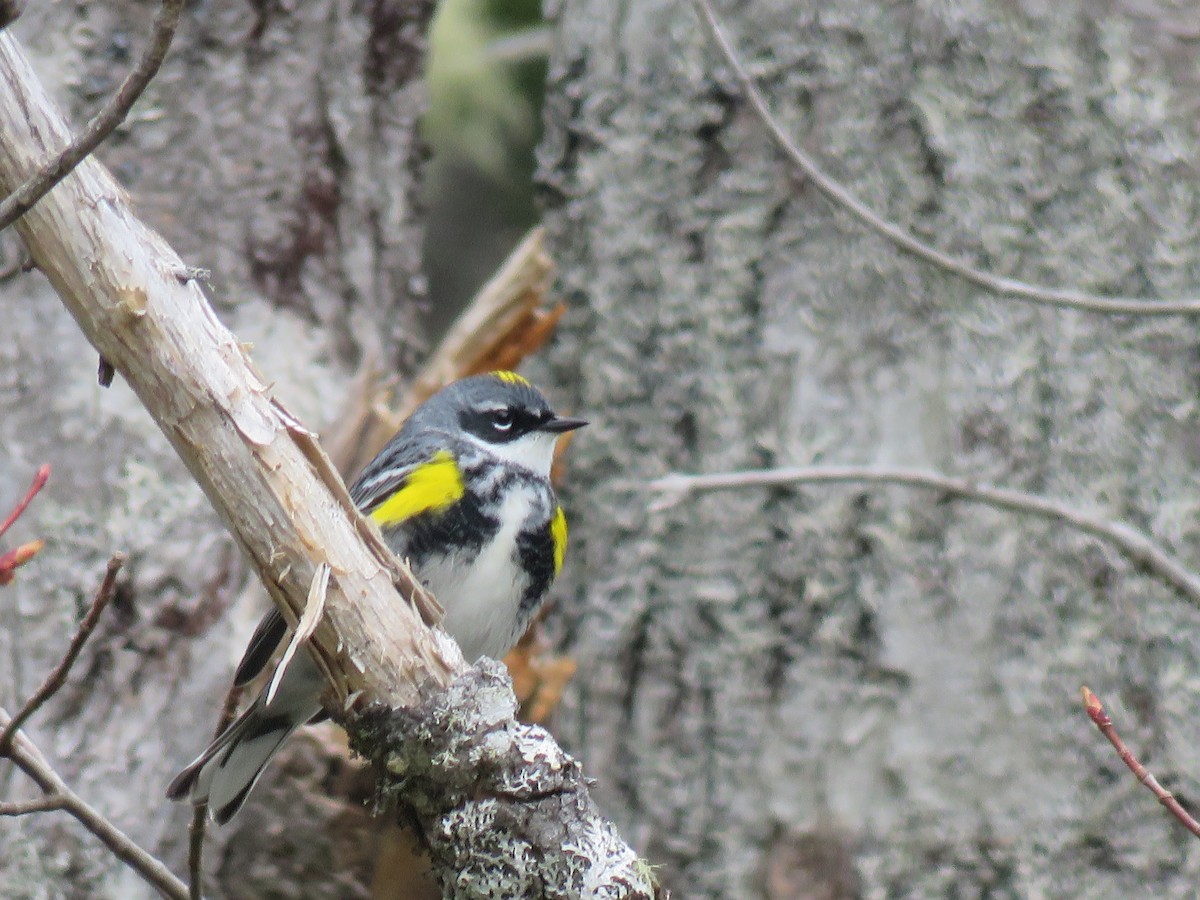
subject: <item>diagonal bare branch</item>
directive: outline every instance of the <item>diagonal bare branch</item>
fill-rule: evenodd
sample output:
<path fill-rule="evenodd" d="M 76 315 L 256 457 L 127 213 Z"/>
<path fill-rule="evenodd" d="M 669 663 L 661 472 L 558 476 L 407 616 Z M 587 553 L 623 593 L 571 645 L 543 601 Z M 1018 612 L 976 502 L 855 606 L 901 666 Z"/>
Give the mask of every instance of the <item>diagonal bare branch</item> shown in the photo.
<path fill-rule="evenodd" d="M 240 343 L 217 319 L 197 283 L 177 277 L 185 267 L 175 252 L 136 217 L 121 188 L 99 162 L 90 156 L 15 225 L 28 248 L 90 341 L 146 405 L 231 530 L 275 600 L 295 622 L 300 617 L 317 564 L 325 559 L 336 574 L 324 616 L 309 645 L 338 686 L 335 703 L 365 687 L 372 695 L 414 700 L 424 680 L 447 681 L 462 662 L 453 644 L 421 625 L 423 605 L 397 602 L 396 585 L 410 598 L 424 596 L 416 581 L 400 567 L 375 528 L 360 515 L 315 438 L 276 401 Z M 23 180 L 46 152 L 68 141 L 67 128 L 11 34 L 0 32 L 0 185 Z M 363 657 L 352 659 L 340 648 L 362 641 Z"/>
<path fill-rule="evenodd" d="M 377 757 L 385 774 L 422 756 L 424 833 L 434 835 L 445 811 L 467 804 L 456 829 L 445 837 L 439 880 L 458 885 L 469 865 L 480 896 L 571 896 L 572 885 L 589 884 L 596 894 L 635 898 L 661 896 L 650 872 L 590 798 L 587 780 L 545 731 L 514 722 L 515 700 L 502 669 L 482 663 L 468 670 L 455 643 L 423 619 L 435 609 L 418 583 L 388 549 L 376 527 L 359 513 L 316 438 L 282 408 L 234 335 L 219 321 L 196 284 L 177 277 L 184 266 L 170 246 L 136 217 L 120 187 L 99 162 L 90 157 L 15 225 L 27 247 L 86 336 L 142 401 L 209 498 L 284 616 L 293 624 L 301 618 L 317 566 L 328 563 L 331 573 L 324 611 L 307 646 L 329 687 L 327 707 L 358 733 L 361 751 Z M 12 185 L 37 168 L 36 159 L 65 140 L 66 127 L 13 38 L 0 31 L 0 185 Z M 353 713 L 375 700 L 379 708 L 414 707 L 456 685 L 432 743 L 413 745 L 401 732 L 415 720 L 410 712 L 385 721 Z M 464 762 L 499 787 L 486 797 L 460 790 Z M 492 758 L 439 752 L 437 742 L 475 743 L 478 738 Z M 498 789 L 516 782 L 533 786 L 519 798 Z M 511 874 L 519 869 L 528 890 L 513 892 Z M 19 754 L 26 738 L 18 733 L 12 751 Z M 487 685 L 485 705 L 477 685 Z"/>

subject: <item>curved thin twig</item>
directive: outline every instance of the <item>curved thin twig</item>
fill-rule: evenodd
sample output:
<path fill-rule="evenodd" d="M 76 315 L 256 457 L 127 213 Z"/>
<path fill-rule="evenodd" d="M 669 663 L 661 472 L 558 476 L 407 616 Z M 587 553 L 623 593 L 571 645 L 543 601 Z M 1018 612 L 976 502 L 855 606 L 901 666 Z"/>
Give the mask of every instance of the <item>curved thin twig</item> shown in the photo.
<path fill-rule="evenodd" d="M 1193 604 L 1200 607 L 1200 577 L 1175 558 L 1151 538 L 1130 525 L 1083 513 L 1066 502 L 1020 491 L 974 483 L 968 480 L 931 471 L 848 466 L 813 466 L 698 475 L 671 474 L 651 483 L 652 489 L 662 492 L 668 505 L 672 495 L 679 496 L 694 492 L 786 485 L 856 483 L 891 485 L 937 491 L 955 498 L 1057 522 L 1112 545 L 1138 566 L 1171 586 Z"/>
<path fill-rule="evenodd" d="M 1116 732 L 1114 725 L 1097 696 L 1086 686 L 1081 689 L 1082 699 L 1087 713 L 1100 732 L 1109 740 L 1120 758 L 1137 778 L 1181 824 L 1195 836 L 1200 838 L 1200 823 L 1184 808 L 1173 794 L 1162 786 L 1151 772 L 1144 767 Z"/>
<path fill-rule="evenodd" d="M 896 224 L 885 220 L 824 171 L 815 160 L 803 151 L 781 126 L 738 57 L 709 0 L 693 0 L 712 40 L 720 50 L 755 112 L 778 148 L 834 205 L 847 211 L 869 229 L 883 237 L 899 249 L 993 294 L 1044 306 L 1111 315 L 1165 316 L 1172 315 L 1200 315 L 1200 299 L 1172 300 L 1104 297 L 1073 289 L 1040 286 L 986 272 L 930 246 Z"/>
<path fill-rule="evenodd" d="M 144 91 L 161 66 L 174 36 L 185 0 L 164 0 L 154 22 L 150 44 L 117 92 L 74 141 L 0 203 L 0 231 L 8 227 L 30 209 L 123 122 L 132 106 Z"/>

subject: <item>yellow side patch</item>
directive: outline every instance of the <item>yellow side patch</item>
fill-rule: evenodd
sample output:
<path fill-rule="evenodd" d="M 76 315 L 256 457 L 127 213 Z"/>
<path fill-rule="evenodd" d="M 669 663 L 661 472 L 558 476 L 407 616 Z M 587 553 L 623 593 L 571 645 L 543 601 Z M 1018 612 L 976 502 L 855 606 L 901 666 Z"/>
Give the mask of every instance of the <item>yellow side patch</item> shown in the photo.
<path fill-rule="evenodd" d="M 438 452 L 427 462 L 414 469 L 400 487 L 370 513 L 370 518 L 381 527 L 399 524 L 421 513 L 445 509 L 460 500 L 465 491 L 461 473 L 452 455 L 444 450 Z"/>
<path fill-rule="evenodd" d="M 568 533 L 568 528 L 566 518 L 561 506 L 556 507 L 550 526 L 554 557 L 554 570 L 556 577 L 560 572 L 564 562 Z"/>
<path fill-rule="evenodd" d="M 498 370 L 491 373 L 494 377 L 505 383 L 510 384 L 526 386 L 531 386 L 531 383 L 524 377 L 514 372 L 505 370 Z"/>

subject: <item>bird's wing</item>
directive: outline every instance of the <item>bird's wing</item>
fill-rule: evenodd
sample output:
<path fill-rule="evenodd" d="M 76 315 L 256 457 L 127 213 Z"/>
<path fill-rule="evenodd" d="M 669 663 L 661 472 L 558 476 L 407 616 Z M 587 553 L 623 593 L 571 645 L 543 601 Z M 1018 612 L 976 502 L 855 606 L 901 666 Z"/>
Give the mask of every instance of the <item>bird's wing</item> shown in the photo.
<path fill-rule="evenodd" d="M 382 527 L 394 527 L 412 516 L 448 505 L 462 496 L 462 478 L 451 452 L 430 448 L 424 452 L 408 443 L 393 441 L 363 471 L 350 490 L 351 497 L 358 507 Z M 243 686 L 259 676 L 288 633 L 286 621 L 278 610 L 272 608 L 259 623 L 235 672 L 235 686 Z"/>
<path fill-rule="evenodd" d="M 448 435 L 438 435 L 423 446 L 397 440 L 368 465 L 350 489 L 351 498 L 362 511 L 382 528 L 393 528 L 420 514 L 443 509 L 457 502 L 465 492 L 464 477 L 453 451 L 447 448 L 454 445 Z M 436 436 L 426 433 L 423 437 L 432 438 Z"/>
<path fill-rule="evenodd" d="M 287 631 L 287 623 L 277 608 L 272 608 L 259 623 L 237 668 L 234 678 L 234 685 L 238 687 L 244 686 L 259 675 L 283 639 Z"/>
<path fill-rule="evenodd" d="M 402 487 L 414 471 L 431 460 L 442 442 L 431 440 L 427 443 L 423 441 L 406 440 L 403 429 L 360 473 L 349 489 L 352 500 L 364 514 L 370 514 L 381 502 Z"/>

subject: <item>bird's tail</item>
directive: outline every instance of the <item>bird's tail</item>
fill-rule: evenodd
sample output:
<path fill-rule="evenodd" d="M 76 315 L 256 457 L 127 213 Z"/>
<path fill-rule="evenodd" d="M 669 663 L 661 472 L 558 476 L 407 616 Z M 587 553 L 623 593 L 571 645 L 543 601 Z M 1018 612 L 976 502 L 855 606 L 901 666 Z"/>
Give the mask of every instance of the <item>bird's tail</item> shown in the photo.
<path fill-rule="evenodd" d="M 309 673 L 289 670 L 271 704 L 266 704 L 264 693 L 198 757 L 175 777 L 167 788 L 167 797 L 173 800 L 188 798 L 193 805 L 208 804 L 210 817 L 218 824 L 224 824 L 238 812 L 274 754 L 294 731 L 321 711 L 318 680 L 317 692 L 296 689 Z M 310 660 L 296 658 L 292 668 L 302 670 L 312 666 Z"/>

